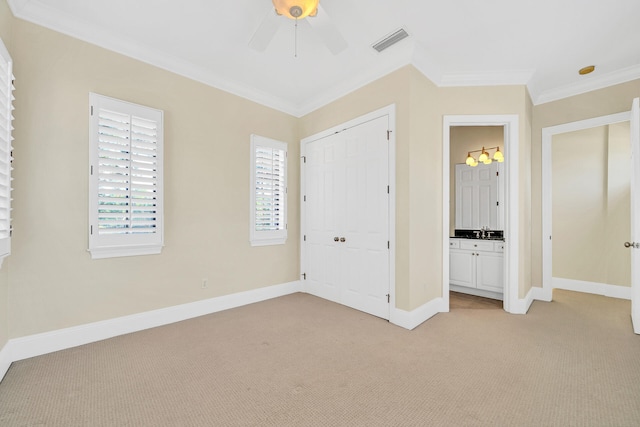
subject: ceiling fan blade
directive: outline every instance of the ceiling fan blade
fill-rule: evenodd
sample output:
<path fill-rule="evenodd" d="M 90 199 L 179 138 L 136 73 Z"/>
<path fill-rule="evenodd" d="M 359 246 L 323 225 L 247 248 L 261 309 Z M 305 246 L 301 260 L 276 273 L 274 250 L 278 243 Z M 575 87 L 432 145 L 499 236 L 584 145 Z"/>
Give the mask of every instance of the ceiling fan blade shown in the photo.
<path fill-rule="evenodd" d="M 280 22 L 274 8 L 270 8 L 268 12 L 263 19 L 249 42 L 249 47 L 260 52 L 264 52 L 278 30 L 280 25 Z"/>
<path fill-rule="evenodd" d="M 324 8 L 320 5 L 318 5 L 318 12 L 316 16 L 308 19 L 309 23 L 324 42 L 331 52 L 336 55 L 346 49 L 348 45 L 346 41 Z"/>

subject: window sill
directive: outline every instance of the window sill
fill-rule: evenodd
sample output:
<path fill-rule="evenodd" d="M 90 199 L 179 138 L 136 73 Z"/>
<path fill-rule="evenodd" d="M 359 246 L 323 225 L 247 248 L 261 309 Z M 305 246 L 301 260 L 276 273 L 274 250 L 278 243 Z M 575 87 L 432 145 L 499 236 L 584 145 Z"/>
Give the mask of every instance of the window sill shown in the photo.
<path fill-rule="evenodd" d="M 251 240 L 250 242 L 251 246 L 261 246 L 278 245 L 285 244 L 286 242 L 286 237 L 281 237 L 283 238 L 262 239 L 258 240 Z"/>
<path fill-rule="evenodd" d="M 163 245 L 138 245 L 134 246 L 124 246 L 110 247 L 88 248 L 92 259 L 99 259 L 134 256 L 153 255 L 160 254 L 162 249 Z"/>

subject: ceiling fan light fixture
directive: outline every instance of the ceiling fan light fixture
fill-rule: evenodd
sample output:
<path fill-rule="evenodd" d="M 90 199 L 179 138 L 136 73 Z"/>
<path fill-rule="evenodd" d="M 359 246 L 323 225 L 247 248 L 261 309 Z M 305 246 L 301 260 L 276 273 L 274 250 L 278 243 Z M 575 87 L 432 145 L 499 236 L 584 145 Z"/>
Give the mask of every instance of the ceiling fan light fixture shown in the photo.
<path fill-rule="evenodd" d="M 272 0 L 275 9 L 278 14 L 294 20 L 303 19 L 309 16 L 316 16 L 318 7 L 319 0 Z"/>

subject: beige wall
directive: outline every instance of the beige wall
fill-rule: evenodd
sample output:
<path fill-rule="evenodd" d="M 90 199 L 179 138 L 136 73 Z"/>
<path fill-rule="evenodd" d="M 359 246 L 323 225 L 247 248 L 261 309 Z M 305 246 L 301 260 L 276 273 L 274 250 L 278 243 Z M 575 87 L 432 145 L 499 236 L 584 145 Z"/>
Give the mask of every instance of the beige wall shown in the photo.
<path fill-rule="evenodd" d="M 631 165 L 629 161 L 631 148 L 630 143 L 631 136 L 630 131 L 630 122 L 608 125 L 608 166 L 607 195 L 607 227 L 605 232 L 606 242 L 606 253 L 605 257 L 607 268 L 607 283 L 623 286 L 631 286 L 631 251 L 623 246 L 623 242 L 628 241 L 631 234 L 631 219 L 630 215 L 631 205 L 630 189 L 631 177 Z"/>
<path fill-rule="evenodd" d="M 504 126 L 455 126 L 450 128 L 450 235 L 453 236 L 455 229 L 456 199 L 455 164 L 465 164 L 469 152 L 497 146 L 504 153 Z M 472 153 L 473 157 L 477 159 L 481 152 Z M 496 150 L 489 150 L 490 155 L 494 154 Z"/>
<path fill-rule="evenodd" d="M 555 135 L 552 141 L 552 184 L 553 206 L 552 211 L 553 237 L 553 277 L 624 286 L 630 286 L 630 252 L 621 245 L 630 234 L 630 145 L 629 122 L 610 126 L 603 126 Z"/>
<path fill-rule="evenodd" d="M 0 269 L 0 351 L 5 345 L 9 338 L 9 328 L 8 309 L 9 305 L 8 298 L 8 272 L 10 260 L 7 258 Z M 0 0 L 0 38 L 11 55 L 12 53 L 12 38 L 13 18 L 6 1 Z"/>
<path fill-rule="evenodd" d="M 47 29 L 13 19 L 13 52 L 17 79 L 15 133 L 13 251 L 10 262 L 8 321 L 10 337 L 18 337 L 258 288 L 298 280 L 299 226 L 299 150 L 296 118 Z M 87 251 L 88 155 L 88 97 L 89 91 L 165 110 L 165 247 L 160 255 L 91 260 Z M 249 241 L 249 152 L 251 132 L 287 142 L 289 146 L 289 237 L 285 245 L 251 248 Z M 201 283 L 206 277 L 210 286 L 202 290 Z"/>
<path fill-rule="evenodd" d="M 531 211 L 532 219 L 531 233 L 532 239 L 532 262 L 531 281 L 536 286 L 542 286 L 542 207 L 541 200 L 542 190 L 541 179 L 542 129 L 546 127 L 618 113 L 630 110 L 633 98 L 640 97 L 640 79 L 549 103 L 538 105 L 533 108 L 533 122 L 531 135 L 532 141 L 531 159 L 532 195 L 532 207 Z"/>

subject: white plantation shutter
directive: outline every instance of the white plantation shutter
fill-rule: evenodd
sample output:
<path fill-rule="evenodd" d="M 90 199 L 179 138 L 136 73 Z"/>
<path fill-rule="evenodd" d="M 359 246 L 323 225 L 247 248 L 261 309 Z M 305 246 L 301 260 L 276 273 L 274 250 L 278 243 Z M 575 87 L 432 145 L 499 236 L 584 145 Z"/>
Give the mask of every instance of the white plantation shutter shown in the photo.
<path fill-rule="evenodd" d="M 251 244 L 255 246 L 260 245 L 281 244 L 286 241 L 287 234 L 286 211 L 287 185 L 286 175 L 287 159 L 287 144 L 256 135 L 251 135 L 251 200 L 250 204 L 251 214 L 250 237 Z"/>
<path fill-rule="evenodd" d="M 14 88 L 13 83 L 14 78 L 12 72 L 12 60 L 3 42 L 0 39 L 0 265 L 2 259 L 10 254 L 11 222 L 11 195 L 12 187 L 11 183 L 12 179 L 11 175 L 12 167 L 12 143 L 13 139 L 12 134 L 13 108 L 13 92 Z"/>
<path fill-rule="evenodd" d="M 91 113 L 90 146 L 91 164 L 90 249 L 93 258 L 160 253 L 163 241 L 162 218 L 162 157 L 163 117 L 162 111 L 120 101 L 90 93 Z"/>

